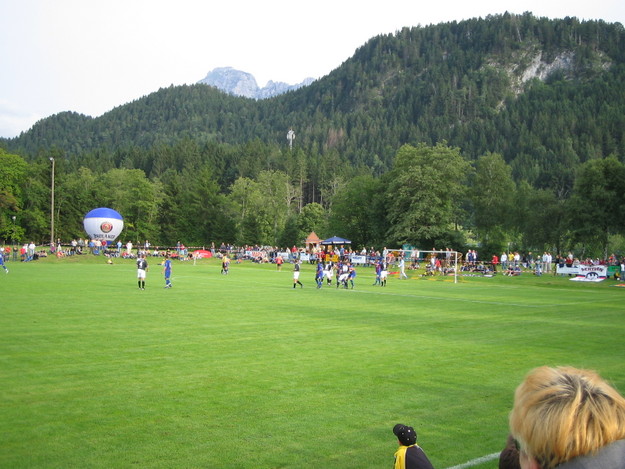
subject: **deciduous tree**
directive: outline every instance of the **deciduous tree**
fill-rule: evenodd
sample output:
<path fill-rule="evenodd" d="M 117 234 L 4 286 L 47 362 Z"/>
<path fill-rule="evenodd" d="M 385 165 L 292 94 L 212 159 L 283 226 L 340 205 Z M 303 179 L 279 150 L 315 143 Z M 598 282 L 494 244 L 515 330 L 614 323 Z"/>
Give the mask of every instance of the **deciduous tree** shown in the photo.
<path fill-rule="evenodd" d="M 453 229 L 454 211 L 459 201 L 466 193 L 465 183 L 472 167 L 462 156 L 459 149 L 450 147 L 443 142 L 433 146 L 422 144 L 415 146 L 405 145 L 400 148 L 395 157 L 394 167 L 389 176 L 386 195 L 389 225 L 388 234 L 390 239 L 400 245 L 406 243 L 421 245 L 433 243 L 439 238 L 446 237 L 447 232 Z"/>

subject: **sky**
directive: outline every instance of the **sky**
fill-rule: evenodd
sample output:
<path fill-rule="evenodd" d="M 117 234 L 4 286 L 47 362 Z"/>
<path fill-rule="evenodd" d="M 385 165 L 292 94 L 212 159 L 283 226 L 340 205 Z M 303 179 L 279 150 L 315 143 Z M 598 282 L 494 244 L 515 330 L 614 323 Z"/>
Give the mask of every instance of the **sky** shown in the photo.
<path fill-rule="evenodd" d="M 215 68 L 228 66 L 253 74 L 261 88 L 270 80 L 296 84 L 308 77 L 320 78 L 330 73 L 353 55 L 355 50 L 377 35 L 393 33 L 403 27 L 422 26 L 510 12 L 520 14 L 528 11 L 539 17 L 593 19 L 625 23 L 625 3 L 621 0 L 522 0 L 431 1 L 407 0 L 318 0 L 314 2 L 273 0 L 175 0 L 0 0 L 0 137 L 14 137 L 27 130 L 39 120 L 59 112 L 72 111 L 94 117 L 170 85 L 194 84 Z"/>

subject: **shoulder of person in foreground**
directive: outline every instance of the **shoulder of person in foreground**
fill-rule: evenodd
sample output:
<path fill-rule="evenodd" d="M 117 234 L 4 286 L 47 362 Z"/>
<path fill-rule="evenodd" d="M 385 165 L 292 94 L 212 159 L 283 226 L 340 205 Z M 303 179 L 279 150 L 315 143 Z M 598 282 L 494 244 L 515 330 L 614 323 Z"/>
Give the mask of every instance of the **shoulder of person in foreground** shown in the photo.
<path fill-rule="evenodd" d="M 587 469 L 591 468 L 604 469 L 621 469 L 625 467 L 625 439 L 621 439 L 602 448 L 594 454 L 579 457 L 558 466 L 558 469 Z"/>

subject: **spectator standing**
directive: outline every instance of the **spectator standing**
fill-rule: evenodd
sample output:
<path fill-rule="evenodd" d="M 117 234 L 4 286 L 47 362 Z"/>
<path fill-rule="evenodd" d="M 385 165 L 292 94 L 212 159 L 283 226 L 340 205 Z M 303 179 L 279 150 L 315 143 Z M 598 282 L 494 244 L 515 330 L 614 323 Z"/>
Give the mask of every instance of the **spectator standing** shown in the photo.
<path fill-rule="evenodd" d="M 296 246 L 294 245 L 293 245 L 290 251 L 292 260 L 296 260 L 298 258 L 297 253 L 298 251 Z"/>
<path fill-rule="evenodd" d="M 27 258 L 30 262 L 31 261 L 34 259 L 36 247 L 34 243 L 32 241 L 28 244 L 27 253 Z"/>
<path fill-rule="evenodd" d="M 493 272 L 496 273 L 497 271 L 497 265 L 499 262 L 499 257 L 495 254 L 493 254 L 491 261 Z"/>
<path fill-rule="evenodd" d="M 550 253 L 546 252 L 543 253 L 542 260 L 543 265 L 542 269 L 545 274 L 549 273 L 551 271 L 552 257 Z"/>
<path fill-rule="evenodd" d="M 508 256 L 506 252 L 504 251 L 501 255 L 500 259 L 501 263 L 501 267 L 502 271 L 503 271 L 507 270 Z"/>

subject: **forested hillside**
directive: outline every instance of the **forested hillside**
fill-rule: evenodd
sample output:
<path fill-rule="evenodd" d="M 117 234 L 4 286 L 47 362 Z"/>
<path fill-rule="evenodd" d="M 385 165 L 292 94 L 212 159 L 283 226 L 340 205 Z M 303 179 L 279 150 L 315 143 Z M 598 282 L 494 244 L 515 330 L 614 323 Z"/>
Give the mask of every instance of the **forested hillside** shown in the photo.
<path fill-rule="evenodd" d="M 608 248 L 611 238 L 621 233 L 618 206 L 603 214 L 610 222 L 594 231 L 571 215 L 572 203 L 582 204 L 581 174 L 585 171 L 621 171 L 625 156 L 625 32 L 622 25 L 570 18 L 551 20 L 525 13 L 410 28 L 369 40 L 336 70 L 306 87 L 272 99 L 258 101 L 230 96 L 205 85 L 169 87 L 119 107 L 96 119 L 68 112 L 49 117 L 15 139 L 0 141 L 8 155 L 20 155 L 31 167 L 28 173 L 41 176 L 39 202 L 21 194 L 11 209 L 24 219 L 20 226 L 25 235 L 43 237 L 46 230 L 44 196 L 49 156 L 55 157 L 69 207 L 58 208 L 59 237 L 78 237 L 80 214 L 95 205 L 124 205 L 92 187 L 89 193 L 71 194 L 70 186 L 83 178 L 119 185 L 120 193 L 130 188 L 116 182 L 132 174 L 157 191 L 144 210 L 126 209 L 137 218 L 127 233 L 137 238 L 150 237 L 167 244 L 181 237 L 200 244 L 216 241 L 243 243 L 291 244 L 310 228 L 329 235 L 338 231 L 361 244 L 404 243 L 465 245 L 468 241 L 495 250 L 511 243 L 523 249 Z M 441 207 L 422 199 L 428 197 L 412 186 L 423 177 L 421 187 L 429 187 L 427 171 L 438 180 L 429 190 Z M 285 134 L 290 127 L 296 131 L 295 147 L 289 152 Z M 24 210 L 30 205 L 42 211 L 36 223 Z M 465 170 L 460 174 L 434 162 L 448 161 Z M 429 208 L 435 219 L 424 219 L 415 213 Z M 406 154 L 412 155 L 399 172 L 397 159 Z M 407 197 L 401 205 L 389 188 Z M 11 227 L 5 212 L 4 233 Z M 85 180 L 72 190 L 85 190 Z M 426 167 L 412 167 L 420 159 Z"/>

